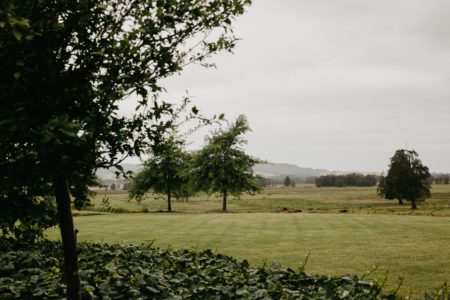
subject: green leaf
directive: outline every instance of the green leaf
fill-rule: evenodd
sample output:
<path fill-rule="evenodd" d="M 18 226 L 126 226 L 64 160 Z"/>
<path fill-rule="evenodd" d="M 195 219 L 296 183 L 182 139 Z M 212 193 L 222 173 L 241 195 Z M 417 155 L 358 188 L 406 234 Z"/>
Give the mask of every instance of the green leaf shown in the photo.
<path fill-rule="evenodd" d="M 14 30 L 13 31 L 13 35 L 15 36 L 16 40 L 21 41 L 22 37 L 22 33 L 18 32 L 20 31 Z"/>
<path fill-rule="evenodd" d="M 146 289 L 155 294 L 160 293 L 160 291 L 150 286 L 147 286 Z"/>
<path fill-rule="evenodd" d="M 85 286 L 83 288 L 86 292 L 91 294 L 92 293 L 96 290 L 95 289 L 93 286 L 89 285 Z"/>
<path fill-rule="evenodd" d="M 11 23 L 14 25 L 22 27 L 28 28 L 30 27 L 29 20 L 25 18 L 15 18 L 11 20 Z"/>

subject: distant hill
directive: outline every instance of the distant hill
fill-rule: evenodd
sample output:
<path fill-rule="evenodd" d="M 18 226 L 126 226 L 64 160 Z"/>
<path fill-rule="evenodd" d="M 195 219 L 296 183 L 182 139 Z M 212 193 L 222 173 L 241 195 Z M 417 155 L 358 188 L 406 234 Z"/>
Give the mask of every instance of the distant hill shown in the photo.
<path fill-rule="evenodd" d="M 272 177 L 287 176 L 298 177 L 315 177 L 323 175 L 333 173 L 328 170 L 308 168 L 304 168 L 294 164 L 280 163 L 269 163 L 265 164 L 256 164 L 253 168 L 254 174 L 269 178 Z"/>
<path fill-rule="evenodd" d="M 329 174 L 334 174 L 338 175 L 352 173 L 348 171 L 334 171 L 319 169 L 299 167 L 298 165 L 285 163 L 266 163 L 264 164 L 256 164 L 253 168 L 254 174 L 269 178 L 284 178 L 285 176 L 289 176 L 293 178 L 299 178 L 316 177 Z M 117 183 L 122 183 L 124 182 L 123 178 L 116 178 L 115 170 L 99 169 L 96 174 L 102 182 L 106 184 Z M 124 171 L 131 171 L 135 173 L 142 169 L 142 165 L 138 164 L 123 164 Z M 372 172 L 367 172 L 367 174 L 375 174 Z M 366 172 L 358 172 L 364 174 Z"/>
<path fill-rule="evenodd" d="M 315 177 L 323 175 L 332 173 L 332 171 L 309 168 L 303 168 L 298 166 L 294 164 L 280 163 L 268 163 L 266 164 L 256 164 L 253 169 L 256 174 L 265 177 L 270 178 L 283 176 L 300 177 Z M 115 169 L 100 169 L 97 171 L 97 175 L 102 182 L 106 184 L 117 183 L 123 183 L 123 178 L 116 178 Z M 135 173 L 142 169 L 142 165 L 138 164 L 123 164 L 124 171 L 131 171 Z"/>

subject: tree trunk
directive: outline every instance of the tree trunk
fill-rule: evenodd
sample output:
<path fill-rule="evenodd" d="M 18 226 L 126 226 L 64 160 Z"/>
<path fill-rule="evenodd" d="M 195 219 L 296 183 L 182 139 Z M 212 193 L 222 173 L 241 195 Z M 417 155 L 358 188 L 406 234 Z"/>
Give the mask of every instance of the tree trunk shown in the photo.
<path fill-rule="evenodd" d="M 64 271 L 67 288 L 67 293 L 66 295 L 68 300 L 77 300 L 81 299 L 80 288 L 80 282 L 77 253 L 76 236 L 73 221 L 71 207 L 70 197 L 67 180 L 65 176 L 55 175 L 53 182 L 58 214 L 59 224 L 61 234 L 64 257 Z"/>
<path fill-rule="evenodd" d="M 227 190 L 224 190 L 223 195 L 223 206 L 222 210 L 225 211 L 227 211 Z"/>
<path fill-rule="evenodd" d="M 413 200 L 411 200 L 412 207 L 410 207 L 414 210 L 418 209 L 417 208 L 416 201 L 414 198 Z"/>
<path fill-rule="evenodd" d="M 168 188 L 168 195 L 167 193 L 168 197 L 168 212 L 172 212 L 171 201 L 171 190 L 172 189 Z"/>
<path fill-rule="evenodd" d="M 398 199 L 399 205 L 403 205 L 403 201 L 402 198 L 400 198 Z"/>

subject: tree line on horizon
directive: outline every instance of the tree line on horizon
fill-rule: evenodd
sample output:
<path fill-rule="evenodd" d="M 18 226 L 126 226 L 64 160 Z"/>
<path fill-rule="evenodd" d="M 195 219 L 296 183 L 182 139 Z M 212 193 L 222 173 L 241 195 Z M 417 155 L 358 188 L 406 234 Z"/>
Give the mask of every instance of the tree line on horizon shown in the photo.
<path fill-rule="evenodd" d="M 273 177 L 265 177 L 260 175 L 256 175 L 255 178 L 261 188 L 272 188 L 281 186 L 290 187 L 294 187 L 298 184 L 305 184 L 309 185 L 312 184 L 316 185 L 316 180 L 321 179 L 319 178 L 328 175 L 303 177 L 295 176 L 283 176 L 281 175 Z M 433 184 L 441 185 L 445 185 L 450 183 L 450 174 L 446 173 L 431 173 L 431 179 Z M 130 181 L 126 180 L 120 183 L 116 183 L 100 184 L 99 187 L 108 189 L 113 190 L 120 189 L 128 192 L 130 185 Z M 332 187 L 359 186 L 357 185 L 342 185 L 341 183 L 346 180 L 337 180 L 340 185 L 329 185 Z M 377 180 L 375 184 L 367 185 L 366 187 L 374 186 L 378 184 L 383 175 L 372 175 L 376 176 Z M 349 174 L 344 174 L 342 175 L 333 175 L 337 177 L 340 176 L 345 176 Z M 289 178 L 289 184 L 286 184 L 286 178 Z M 352 173 L 355 174 L 366 176 L 365 175 L 357 173 Z"/>
<path fill-rule="evenodd" d="M 352 174 L 336 175 L 332 174 L 328 175 L 324 175 L 319 177 L 315 179 L 315 185 L 320 188 L 321 187 L 345 187 L 349 186 L 360 187 L 366 187 L 375 186 L 378 182 L 379 177 L 375 175 L 367 175 L 356 173 L 350 173 Z"/>

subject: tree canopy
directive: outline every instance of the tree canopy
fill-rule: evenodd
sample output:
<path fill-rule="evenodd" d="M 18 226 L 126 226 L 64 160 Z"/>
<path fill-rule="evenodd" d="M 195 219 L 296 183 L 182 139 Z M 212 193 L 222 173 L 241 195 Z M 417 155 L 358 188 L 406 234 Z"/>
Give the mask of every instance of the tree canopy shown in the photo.
<path fill-rule="evenodd" d="M 40 196 L 55 196 L 64 250 L 66 279 L 68 283 L 67 299 L 79 299 L 79 280 L 76 256 L 76 241 L 71 214 L 69 189 L 79 204 L 87 198 L 88 184 L 94 181 L 95 168 L 116 166 L 120 170 L 120 162 L 128 156 L 140 155 L 143 149 L 156 142 L 153 136 L 171 126 L 170 114 L 174 111 L 169 103 L 158 101 L 157 95 L 163 90 L 160 80 L 182 70 L 188 63 L 208 64 L 207 58 L 220 51 L 232 49 L 236 41 L 231 28 L 233 19 L 242 13 L 251 0 L 232 0 L 152 1 L 148 0 L 16 1 L 5 0 L 0 7 L 0 137 L 0 149 L 2 173 L 0 187 L 7 186 L 0 198 L 19 200 L 14 189 L 24 190 L 29 201 L 37 201 Z M 121 115 L 118 103 L 131 95 L 136 99 L 135 113 L 131 116 Z"/>
<path fill-rule="evenodd" d="M 241 146 L 247 142 L 241 136 L 250 130 L 246 117 L 241 115 L 225 130 L 219 130 L 207 138 L 207 145 L 195 154 L 191 177 L 192 176 L 198 189 L 206 191 L 210 193 L 220 193 L 223 198 L 223 211 L 227 211 L 227 199 L 228 195 L 233 195 L 237 196 L 244 192 L 255 192 L 260 190 L 260 186 L 257 179 L 253 175 L 252 167 L 260 160 L 247 155 Z"/>
<path fill-rule="evenodd" d="M 431 176 L 428 167 L 423 165 L 416 152 L 413 150 L 398 149 L 392 157 L 391 156 L 389 169 L 386 177 L 382 176 L 378 188 L 378 194 L 388 199 L 399 199 L 399 204 L 403 204 L 403 200 L 411 201 L 412 209 L 417 209 L 416 203 L 425 199 L 431 197 L 430 189 L 431 187 Z"/>
<path fill-rule="evenodd" d="M 188 188 L 190 181 L 187 176 L 190 156 L 182 147 L 184 142 L 172 135 L 160 143 L 157 147 L 153 147 L 150 158 L 144 164 L 144 169 L 135 175 L 131 183 L 129 194 L 130 198 L 141 199 L 143 195 L 151 189 L 156 193 L 167 195 L 168 207 L 168 211 L 172 212 L 171 199 L 173 194 L 179 195 Z"/>

